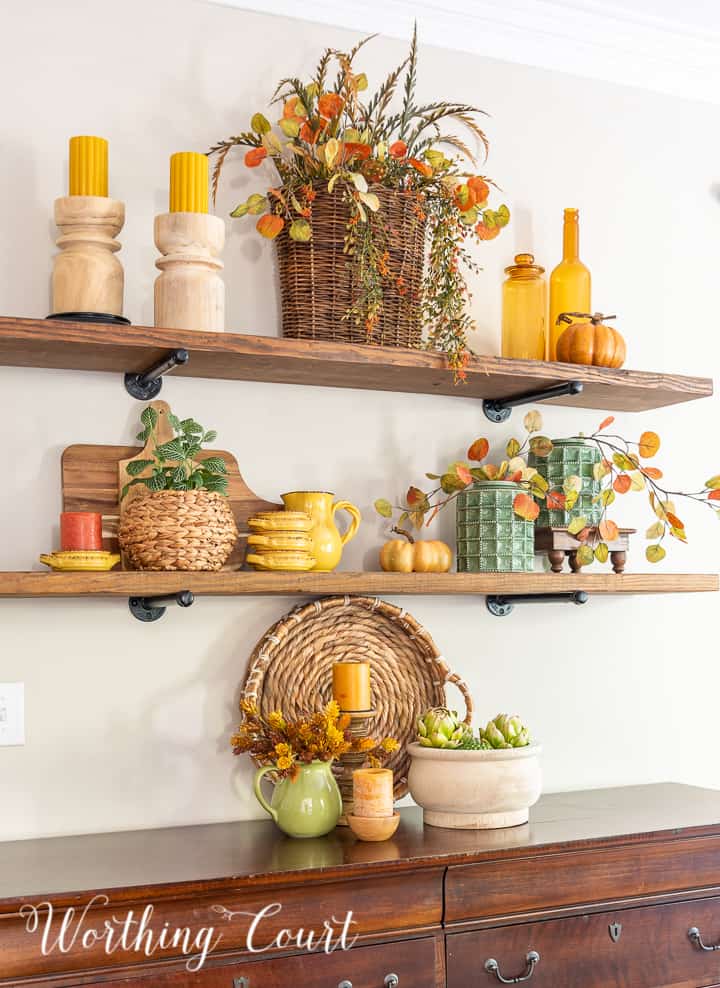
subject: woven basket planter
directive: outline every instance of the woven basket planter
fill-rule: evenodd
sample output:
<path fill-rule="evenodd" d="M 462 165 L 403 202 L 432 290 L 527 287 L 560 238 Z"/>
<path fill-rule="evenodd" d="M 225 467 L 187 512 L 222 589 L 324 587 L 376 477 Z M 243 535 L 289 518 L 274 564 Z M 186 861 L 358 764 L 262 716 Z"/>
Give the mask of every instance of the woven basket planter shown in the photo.
<path fill-rule="evenodd" d="M 133 569 L 159 571 L 219 571 L 230 555 L 238 537 L 238 532 L 232 510 L 227 497 L 216 492 L 200 491 L 158 491 L 135 497 L 122 514 L 118 532 L 118 541 L 126 560 Z"/>
<path fill-rule="evenodd" d="M 343 250 L 350 212 L 339 192 L 328 193 L 324 185 L 315 187 L 316 197 L 312 209 L 312 239 L 306 243 L 293 241 L 284 229 L 276 240 L 280 275 L 283 336 L 343 343 L 368 344 L 397 347 L 417 347 L 421 344 L 422 332 L 419 301 L 424 267 L 425 223 L 418 218 L 414 210 L 416 199 L 412 194 L 373 185 L 371 189 L 380 199 L 380 208 L 373 221 L 382 221 L 386 225 L 389 275 L 384 281 L 382 314 L 370 335 L 361 318 L 358 323 L 346 314 L 360 295 L 356 263 Z M 402 294 L 396 283 L 401 275 L 404 282 Z"/>
<path fill-rule="evenodd" d="M 534 568 L 534 524 L 515 515 L 513 508 L 513 499 L 523 488 L 517 484 L 506 481 L 483 481 L 458 494 L 456 502 L 457 558 L 457 572 L 531 572 Z"/>
<path fill-rule="evenodd" d="M 582 481 L 582 488 L 575 505 L 571 511 L 559 510 L 546 510 L 544 501 L 540 502 L 541 509 L 536 523 L 538 527 L 567 527 L 574 517 L 584 516 L 590 525 L 598 524 L 602 514 L 601 502 L 593 503 L 593 499 L 599 495 L 601 487 L 600 482 L 594 478 L 593 467 L 602 458 L 596 444 L 574 439 L 553 440 L 553 449 L 549 457 L 538 457 L 530 452 L 527 463 L 536 469 L 552 488 L 562 488 L 565 479 L 570 476 L 579 476 Z"/>
<path fill-rule="evenodd" d="M 357 660 L 370 662 L 374 716 L 368 729 L 373 737 L 394 736 L 400 744 L 399 750 L 392 754 L 386 765 L 393 770 L 395 798 L 406 795 L 410 757 L 405 746 L 416 738 L 416 719 L 430 707 L 446 704 L 445 683 L 453 683 L 462 692 L 467 711 L 466 722 L 471 723 L 472 701 L 466 684 L 449 669 L 428 632 L 407 612 L 378 598 L 345 596 L 322 599 L 296 608 L 278 622 L 263 636 L 251 656 L 241 698 L 253 701 L 264 716 L 279 708 L 291 720 L 318 710 L 332 698 L 332 664 L 339 661 Z"/>

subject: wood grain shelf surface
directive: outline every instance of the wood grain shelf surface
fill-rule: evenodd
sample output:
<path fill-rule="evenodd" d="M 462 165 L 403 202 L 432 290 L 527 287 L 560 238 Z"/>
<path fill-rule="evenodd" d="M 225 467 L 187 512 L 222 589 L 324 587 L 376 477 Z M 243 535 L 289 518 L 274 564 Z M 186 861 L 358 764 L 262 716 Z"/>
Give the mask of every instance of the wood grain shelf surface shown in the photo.
<path fill-rule="evenodd" d="M 583 589 L 590 594 L 639 594 L 712 592 L 720 590 L 720 577 L 716 574 L 690 574 L 652 573 L 616 575 L 611 573 L 563 574 L 541 573 L 517 574 L 405 574 L 374 572 L 296 573 L 221 572 L 217 573 L 161 573 L 122 571 L 96 574 L 33 572 L 0 572 L 0 597 L 144 596 L 159 595 L 190 589 L 195 595 L 234 596 L 288 596 L 297 595 L 320 596 L 342 594 L 369 595 L 476 595 L 563 592 Z"/>
<path fill-rule="evenodd" d="M 425 351 L 310 341 L 227 333 L 208 333 L 133 326 L 114 326 L 72 322 L 0 317 L 0 365 L 113 372 L 144 372 L 172 348 L 186 348 L 190 354 L 190 362 L 172 372 L 178 376 L 321 386 L 478 398 L 503 399 L 572 380 L 582 380 L 585 390 L 579 395 L 554 399 L 552 404 L 616 411 L 643 411 L 710 396 L 713 392 L 713 380 L 706 378 L 481 356 L 470 359 L 467 383 L 456 386 L 442 355 Z"/>

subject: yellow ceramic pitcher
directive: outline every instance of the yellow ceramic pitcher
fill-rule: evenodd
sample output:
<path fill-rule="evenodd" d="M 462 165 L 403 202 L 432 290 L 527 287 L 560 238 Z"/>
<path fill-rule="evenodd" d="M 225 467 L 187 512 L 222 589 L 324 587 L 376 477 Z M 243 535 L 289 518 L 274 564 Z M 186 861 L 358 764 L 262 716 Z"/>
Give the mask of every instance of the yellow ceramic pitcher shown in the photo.
<path fill-rule="evenodd" d="M 343 547 L 356 533 L 361 520 L 361 514 L 358 508 L 346 500 L 333 503 L 333 493 L 310 491 L 299 491 L 281 495 L 287 511 L 303 511 L 310 516 L 314 525 L 309 533 L 313 541 L 312 555 L 317 559 L 313 571 L 333 571 L 340 561 Z M 346 532 L 342 536 L 335 523 L 335 513 L 339 510 L 346 510 L 352 519 Z"/>

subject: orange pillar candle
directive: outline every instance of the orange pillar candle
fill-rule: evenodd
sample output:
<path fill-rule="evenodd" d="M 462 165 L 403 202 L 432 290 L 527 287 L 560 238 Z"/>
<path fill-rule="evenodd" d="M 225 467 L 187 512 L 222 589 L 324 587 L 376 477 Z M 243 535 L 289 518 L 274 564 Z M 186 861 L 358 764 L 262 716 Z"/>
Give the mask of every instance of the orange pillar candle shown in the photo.
<path fill-rule="evenodd" d="M 102 517 L 100 513 L 94 512 L 64 512 L 60 515 L 61 549 L 65 551 L 81 550 L 97 551 L 102 550 Z"/>
<path fill-rule="evenodd" d="M 333 664 L 332 670 L 333 682 L 333 697 L 337 702 L 343 712 L 366 711 L 371 709 L 370 667 L 368 662 L 339 662 Z"/>
<path fill-rule="evenodd" d="M 393 773 L 390 769 L 376 768 L 364 768 L 355 770 L 353 774 L 353 815 L 358 817 L 387 818 L 392 817 L 394 812 L 393 779 Z"/>
<path fill-rule="evenodd" d="M 209 161 L 205 154 L 193 152 L 179 152 L 172 155 L 170 161 L 170 179 L 169 212 L 179 212 L 208 213 L 209 193 Z"/>
<path fill-rule="evenodd" d="M 74 136 L 69 139 L 69 196 L 85 196 L 108 197 L 108 142 L 104 138 L 93 136 Z"/>

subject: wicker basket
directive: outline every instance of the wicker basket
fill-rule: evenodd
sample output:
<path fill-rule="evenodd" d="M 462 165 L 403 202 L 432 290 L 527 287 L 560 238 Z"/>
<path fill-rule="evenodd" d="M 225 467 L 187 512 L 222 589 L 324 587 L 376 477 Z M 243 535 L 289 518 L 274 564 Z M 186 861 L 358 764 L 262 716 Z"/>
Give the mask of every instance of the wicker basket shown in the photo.
<path fill-rule="evenodd" d="M 482 481 L 459 493 L 456 500 L 457 558 L 457 572 L 531 572 L 534 568 L 534 524 L 516 515 L 513 509 L 514 497 L 524 489 L 515 483 L 505 481 Z"/>
<path fill-rule="evenodd" d="M 471 723 L 472 701 L 466 684 L 449 669 L 428 632 L 407 612 L 375 597 L 330 597 L 295 608 L 264 635 L 252 654 L 241 698 L 253 700 L 263 715 L 279 708 L 291 720 L 323 707 L 332 696 L 332 664 L 339 661 L 355 659 L 370 662 L 375 713 L 369 732 L 375 737 L 394 736 L 401 745 L 386 764 L 395 772 L 395 797 L 406 795 L 410 759 L 405 746 L 416 737 L 416 720 L 427 708 L 446 704 L 445 683 L 454 683 L 461 691 L 467 710 L 465 721 Z"/>
<path fill-rule="evenodd" d="M 382 314 L 372 333 L 368 335 L 363 319 L 358 323 L 346 314 L 360 294 L 356 266 L 343 251 L 350 209 L 338 192 L 328 193 L 324 185 L 315 187 L 316 195 L 312 210 L 312 239 L 306 243 L 293 241 L 285 229 L 277 239 L 282 307 L 282 328 L 284 337 L 399 347 L 418 347 L 423 339 L 419 304 L 424 262 L 425 224 L 415 213 L 416 199 L 412 194 L 374 185 L 371 190 L 378 195 L 381 205 L 376 217 L 386 224 L 389 275 L 385 280 Z M 396 283 L 399 276 L 405 281 L 402 295 Z"/>
<path fill-rule="evenodd" d="M 123 512 L 118 531 L 118 540 L 121 549 L 132 569 L 159 571 L 218 571 L 229 557 L 238 537 L 238 531 L 228 498 L 216 492 L 200 491 L 159 491 L 136 497 Z"/>

